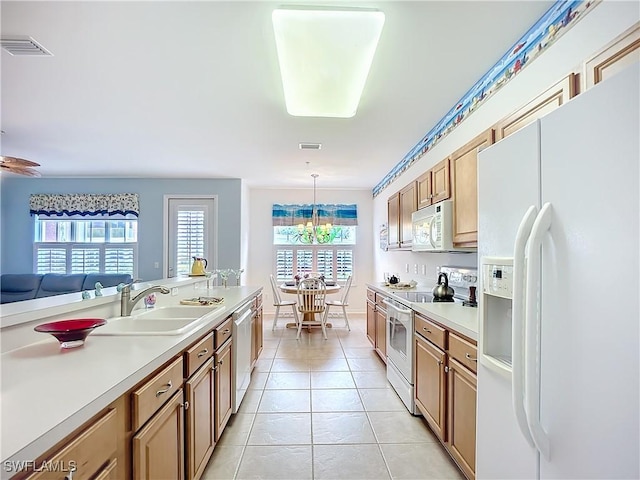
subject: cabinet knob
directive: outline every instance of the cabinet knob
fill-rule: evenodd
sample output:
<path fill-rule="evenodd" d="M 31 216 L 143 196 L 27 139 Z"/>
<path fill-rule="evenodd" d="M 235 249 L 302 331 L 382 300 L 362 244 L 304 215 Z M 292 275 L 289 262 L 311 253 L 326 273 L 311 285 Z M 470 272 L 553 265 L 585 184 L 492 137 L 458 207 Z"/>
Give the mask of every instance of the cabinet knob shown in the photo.
<path fill-rule="evenodd" d="M 190 405 L 188 401 L 184 401 L 186 402 L 180 404 L 180 406 L 182 409 L 183 407 L 185 411 L 186 410 L 188 409 Z"/>
<path fill-rule="evenodd" d="M 433 332 L 426 327 L 423 327 L 423 330 L 430 334 Z"/>
<path fill-rule="evenodd" d="M 172 381 L 170 380 L 165 386 L 164 388 L 157 391 L 156 393 L 156 397 L 158 397 L 163 394 L 170 390 L 172 387 Z"/>
<path fill-rule="evenodd" d="M 465 356 L 468 360 L 472 361 L 477 362 L 477 358 L 476 357 L 472 357 L 469 353 L 465 353 Z"/>
<path fill-rule="evenodd" d="M 198 351 L 197 357 L 199 358 L 207 354 L 208 353 L 208 349 L 205 349 L 203 350 L 199 352 Z"/>
<path fill-rule="evenodd" d="M 223 333 L 226 334 L 230 333 L 230 328 L 229 330 L 228 328 L 224 330 Z"/>

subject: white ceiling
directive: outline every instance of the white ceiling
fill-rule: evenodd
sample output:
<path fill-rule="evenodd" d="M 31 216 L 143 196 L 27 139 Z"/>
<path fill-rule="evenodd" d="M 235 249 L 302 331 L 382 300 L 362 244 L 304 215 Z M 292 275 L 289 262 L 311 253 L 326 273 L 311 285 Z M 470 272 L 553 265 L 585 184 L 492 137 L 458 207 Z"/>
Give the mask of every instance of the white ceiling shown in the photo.
<path fill-rule="evenodd" d="M 250 187 L 310 187 L 311 173 L 318 172 L 318 188 L 372 188 L 553 3 L 546 1 L 447 1 L 295 2 L 326 5 L 333 4 L 377 7 L 387 15 L 383 32 L 356 116 L 350 119 L 300 118 L 286 114 L 271 24 L 271 12 L 280 2 L 208 1 L 187 2 L 5 1 L 0 3 L 2 36 L 29 35 L 55 55 L 51 57 L 14 57 L 1 50 L 1 100 L 2 154 L 26 158 L 40 163 L 42 176 L 109 176 L 194 178 L 233 177 L 245 179 Z M 299 151 L 299 142 L 322 142 L 321 151 Z"/>

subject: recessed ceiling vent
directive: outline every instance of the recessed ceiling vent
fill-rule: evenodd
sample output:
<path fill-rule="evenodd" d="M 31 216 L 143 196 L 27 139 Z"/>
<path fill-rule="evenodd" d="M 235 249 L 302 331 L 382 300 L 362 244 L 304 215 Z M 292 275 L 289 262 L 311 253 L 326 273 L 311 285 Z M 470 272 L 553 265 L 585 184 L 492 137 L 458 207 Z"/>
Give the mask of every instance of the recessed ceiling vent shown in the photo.
<path fill-rule="evenodd" d="M 321 144 L 319 143 L 300 143 L 298 147 L 302 150 L 320 150 L 321 148 Z"/>
<path fill-rule="evenodd" d="M 1 47 L 13 56 L 53 56 L 53 54 L 46 49 L 32 38 L 25 36 L 16 36 L 12 37 L 3 37 L 0 39 Z"/>

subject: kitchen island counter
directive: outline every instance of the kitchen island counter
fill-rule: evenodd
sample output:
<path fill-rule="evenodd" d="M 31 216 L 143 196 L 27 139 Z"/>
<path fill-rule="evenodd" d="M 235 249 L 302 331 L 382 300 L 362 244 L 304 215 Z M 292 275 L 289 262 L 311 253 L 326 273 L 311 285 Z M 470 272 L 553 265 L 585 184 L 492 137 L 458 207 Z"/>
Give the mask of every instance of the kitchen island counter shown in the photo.
<path fill-rule="evenodd" d="M 471 339 L 477 341 L 478 337 L 478 308 L 464 306 L 460 303 L 437 303 L 411 302 L 397 294 L 401 292 L 412 291 L 417 291 L 417 288 L 404 290 L 393 289 L 382 283 L 368 283 L 367 287 L 375 291 L 381 293 L 410 306 L 414 311 L 430 318 L 438 323 Z"/>
<path fill-rule="evenodd" d="M 188 333 L 172 336 L 109 336 L 89 335 L 84 346 L 65 350 L 61 349 L 57 340 L 49 335 L 43 335 L 40 341 L 4 352 L 0 357 L 2 378 L 0 394 L 1 401 L 2 431 L 0 456 L 3 462 L 33 461 L 159 368 L 176 356 L 225 319 L 246 301 L 260 293 L 263 287 L 244 286 L 212 289 L 207 294 L 224 298 L 224 304 L 209 314 L 207 320 Z M 170 300 L 177 304 L 179 297 L 173 295 Z M 8 473 L 3 471 L 2 478 Z"/>

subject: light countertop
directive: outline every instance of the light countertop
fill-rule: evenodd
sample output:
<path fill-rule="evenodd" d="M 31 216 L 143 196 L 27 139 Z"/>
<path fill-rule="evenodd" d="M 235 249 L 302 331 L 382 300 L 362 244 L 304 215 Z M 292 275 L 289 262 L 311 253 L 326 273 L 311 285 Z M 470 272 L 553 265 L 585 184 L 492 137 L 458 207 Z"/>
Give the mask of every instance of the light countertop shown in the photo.
<path fill-rule="evenodd" d="M 367 284 L 368 287 L 378 292 L 389 296 L 411 306 L 414 311 L 426 316 L 448 328 L 457 332 L 473 340 L 477 341 L 478 335 L 478 308 L 464 306 L 460 303 L 432 303 L 408 302 L 407 299 L 397 296 L 398 290 L 393 290 L 381 283 Z"/>
<path fill-rule="evenodd" d="M 84 346 L 63 351 L 54 337 L 43 334 L 42 340 L 4 353 L 0 356 L 2 377 L 0 400 L 2 431 L 0 458 L 4 461 L 31 461 L 71 433 L 80 426 L 217 325 L 247 300 L 260 292 L 262 287 L 243 286 L 211 289 L 209 294 L 225 298 L 223 306 L 211 312 L 207 320 L 189 333 L 173 336 L 107 336 L 89 335 Z"/>

